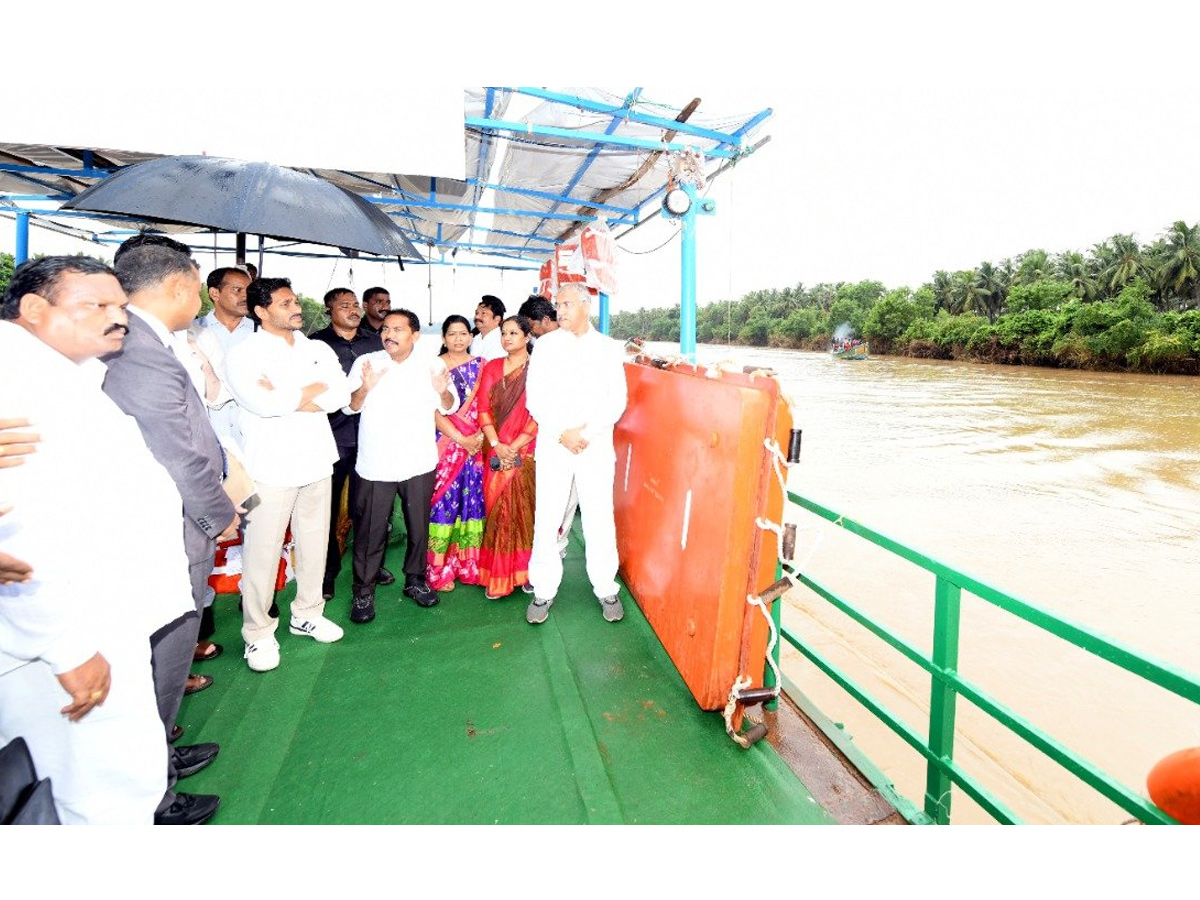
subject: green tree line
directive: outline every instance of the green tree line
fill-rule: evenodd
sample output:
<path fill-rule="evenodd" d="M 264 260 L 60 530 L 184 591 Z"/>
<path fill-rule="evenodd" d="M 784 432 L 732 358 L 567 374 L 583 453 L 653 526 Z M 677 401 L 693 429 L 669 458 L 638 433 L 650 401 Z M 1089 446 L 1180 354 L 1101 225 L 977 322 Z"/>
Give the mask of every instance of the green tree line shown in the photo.
<path fill-rule="evenodd" d="M 1200 374 L 1200 226 L 1177 221 L 1151 244 L 1141 245 L 1130 235 L 1117 234 L 1083 252 L 1069 251 L 1056 255 L 1037 248 L 998 263 L 984 262 L 973 270 L 939 271 L 918 288 L 888 288 L 876 280 L 750 291 L 738 300 L 712 303 L 697 310 L 697 341 L 824 351 L 841 325 L 871 342 L 871 353 L 1092 369 Z M 618 313 L 611 318 L 614 337 L 679 341 L 679 306 Z"/>

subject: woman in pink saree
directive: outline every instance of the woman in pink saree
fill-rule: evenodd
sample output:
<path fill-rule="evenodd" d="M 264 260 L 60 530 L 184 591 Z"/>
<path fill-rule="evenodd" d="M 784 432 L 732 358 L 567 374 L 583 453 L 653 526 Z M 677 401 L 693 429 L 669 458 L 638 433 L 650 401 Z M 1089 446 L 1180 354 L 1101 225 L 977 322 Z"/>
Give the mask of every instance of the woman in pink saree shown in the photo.
<path fill-rule="evenodd" d="M 525 382 L 529 355 L 528 346 L 531 324 L 524 316 L 511 316 L 501 323 L 501 343 L 508 356 L 487 362 L 480 377 L 477 392 L 479 422 L 488 443 L 484 473 L 484 494 L 486 518 L 479 560 L 479 575 L 488 599 L 499 599 L 511 593 L 516 587 L 529 584 L 528 569 L 532 547 L 535 488 L 535 467 L 534 458 L 537 424 L 530 416 L 525 404 Z"/>

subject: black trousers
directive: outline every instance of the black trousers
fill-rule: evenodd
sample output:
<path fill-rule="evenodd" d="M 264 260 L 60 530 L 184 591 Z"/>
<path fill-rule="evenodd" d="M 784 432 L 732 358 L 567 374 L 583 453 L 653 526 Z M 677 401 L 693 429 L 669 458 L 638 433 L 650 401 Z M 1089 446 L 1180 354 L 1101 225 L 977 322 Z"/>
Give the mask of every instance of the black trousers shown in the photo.
<path fill-rule="evenodd" d="M 339 458 L 334 464 L 332 474 L 330 522 L 330 530 L 323 585 L 327 589 L 331 589 L 341 569 L 342 557 L 337 538 L 337 526 L 340 510 L 340 504 L 345 485 L 349 481 L 350 486 L 349 509 L 353 519 L 355 510 L 358 478 L 354 473 L 357 451 L 357 447 L 346 447 L 338 446 Z"/>
<path fill-rule="evenodd" d="M 407 584 L 416 579 L 424 579 L 427 563 L 428 538 L 432 497 L 436 472 L 432 470 L 401 482 L 380 482 L 354 477 L 358 481 L 353 518 L 354 533 L 353 580 L 355 595 L 366 589 L 373 588 L 386 552 L 388 529 L 395 498 L 399 495 L 407 532 L 407 546 L 403 568 Z"/>
<path fill-rule="evenodd" d="M 174 756 L 169 745 L 169 736 L 175 725 L 196 645 L 200 617 L 194 610 L 161 628 L 150 636 L 152 675 L 159 712 L 164 729 L 164 738 L 167 742 L 167 791 L 155 812 L 165 812 L 176 800 L 175 784 L 178 778 L 174 763 Z"/>

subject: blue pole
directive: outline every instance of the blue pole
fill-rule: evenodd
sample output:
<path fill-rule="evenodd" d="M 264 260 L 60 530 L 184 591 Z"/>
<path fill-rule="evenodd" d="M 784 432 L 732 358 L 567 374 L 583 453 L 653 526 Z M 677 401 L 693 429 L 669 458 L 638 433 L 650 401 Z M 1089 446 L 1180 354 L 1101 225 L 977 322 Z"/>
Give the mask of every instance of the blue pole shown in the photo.
<path fill-rule="evenodd" d="M 681 302 L 680 341 L 681 355 L 694 363 L 696 359 L 696 218 L 697 207 L 694 191 L 689 186 L 685 188 L 692 197 L 693 202 L 682 217 L 681 264 Z"/>
<path fill-rule="evenodd" d="M 602 334 L 608 335 L 610 332 L 610 322 L 609 295 L 602 291 L 599 294 L 599 329 Z"/>
<path fill-rule="evenodd" d="M 17 211 L 16 216 L 16 231 L 15 264 L 19 265 L 29 259 L 29 211 Z"/>

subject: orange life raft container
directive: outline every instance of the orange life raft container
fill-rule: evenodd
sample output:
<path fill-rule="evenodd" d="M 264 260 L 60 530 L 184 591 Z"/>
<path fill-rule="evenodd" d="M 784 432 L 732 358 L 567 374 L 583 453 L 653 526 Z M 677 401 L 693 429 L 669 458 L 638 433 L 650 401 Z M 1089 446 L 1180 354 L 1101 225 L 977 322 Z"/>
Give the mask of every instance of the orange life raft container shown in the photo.
<path fill-rule="evenodd" d="M 791 414 L 775 379 L 761 375 L 715 373 L 687 364 L 666 365 L 641 359 L 625 365 L 630 402 L 616 429 L 615 515 L 622 576 L 699 705 L 708 711 L 724 707 L 739 675 L 761 686 L 769 628 L 760 609 L 747 603 L 747 594 L 758 594 L 775 582 L 777 535 L 756 525 L 757 517 L 780 523 L 784 500 L 764 439 L 772 438 L 786 452 L 791 425 Z"/>

